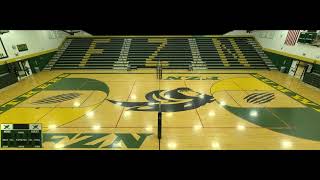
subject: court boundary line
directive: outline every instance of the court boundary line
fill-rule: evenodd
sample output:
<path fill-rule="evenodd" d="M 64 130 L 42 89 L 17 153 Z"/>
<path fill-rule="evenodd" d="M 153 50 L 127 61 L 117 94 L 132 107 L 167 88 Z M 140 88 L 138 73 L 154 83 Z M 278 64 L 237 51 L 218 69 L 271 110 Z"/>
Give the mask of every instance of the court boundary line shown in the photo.
<path fill-rule="evenodd" d="M 0 107 L 5 105 L 11 102 L 12 101 L 14 101 L 24 95 L 35 90 L 42 86 L 47 84 L 51 81 L 60 77 L 62 78 L 55 82 L 53 82 L 44 88 L 40 88 L 40 90 L 19 102 L 18 102 L 7 109 L 0 111 L 0 115 L 5 112 L 13 108 L 24 101 L 39 93 L 44 90 L 48 87 L 65 78 L 73 74 L 155 74 L 153 73 L 92 73 L 88 72 L 84 73 L 74 73 L 70 72 L 72 73 L 62 73 L 51 79 L 43 83 L 24 93 L 0 105 Z M 314 102 L 295 92 L 286 87 L 282 86 L 268 78 L 265 77 L 258 73 L 231 73 L 233 72 L 227 73 L 220 72 L 214 73 L 191 73 L 189 72 L 189 74 L 245 74 L 249 75 L 278 91 L 279 91 L 283 94 L 304 105 L 315 110 L 311 105 L 305 104 L 298 100 L 274 87 L 258 78 L 259 77 L 263 78 L 275 85 L 287 90 L 295 95 L 297 95 L 314 104 L 318 106 L 320 106 L 320 105 Z M 167 73 L 170 74 L 188 74 L 188 73 Z M 120 118 L 121 118 L 123 111 L 120 116 Z M 200 119 L 201 123 L 202 125 L 202 121 Z M 128 99 L 131 96 L 129 95 Z M 185 79 L 184 82 L 186 84 Z M 118 120 L 117 125 L 119 122 Z"/>
<path fill-rule="evenodd" d="M 319 111 L 317 112 L 320 112 L 320 106 L 319 104 L 314 102 L 307 98 L 291 90 L 290 89 L 280 85 L 274 81 L 273 81 L 270 79 L 265 77 L 258 73 L 241 73 L 237 72 L 233 73 L 231 72 L 226 73 L 222 72 L 212 73 L 189 73 L 191 72 L 183 73 L 177 72 L 175 73 L 163 73 L 166 74 L 245 74 L 250 75 L 256 79 L 271 87 L 276 90 L 279 91 L 287 96 L 300 103 L 304 105 L 317 111 L 316 109 L 311 106 L 307 104 L 305 104 L 298 100 L 293 98 L 287 94 L 283 92 L 280 91 L 280 90 L 273 87 L 269 84 L 262 81 L 262 80 L 255 76 L 253 75 L 257 75 L 267 80 L 272 82 L 272 83 L 285 89 L 288 90 L 295 95 L 297 95 L 314 104 L 318 106 L 319 106 Z M 63 76 L 60 80 L 65 78 L 73 74 L 155 74 L 153 73 L 95 73 L 87 72 L 83 73 L 73 72 L 69 72 L 67 73 L 62 73 L 55 77 L 49 80 L 18 96 L 0 105 L 0 108 L 5 105 L 26 94 L 33 91 L 38 88 L 59 77 L 59 76 Z M 26 100 L 25 98 L 24 100 L 23 100 L 8 108 L 9 109 L 0 110 L 0 115 L 5 112 L 9 110 L 22 102 Z M 27 98 L 28 99 L 36 94 L 40 93 L 43 89 L 41 89 L 41 90 Z M 57 82 L 53 82 L 53 83 L 46 87 L 46 88 L 52 85 Z M 213 86 L 212 84 L 211 88 Z"/>
<path fill-rule="evenodd" d="M 102 103 L 105 102 L 106 98 L 102 100 L 96 104 L 90 106 L 82 107 L 80 108 L 86 108 L 91 107 L 93 108 L 89 111 L 94 111 L 101 106 Z M 60 125 L 57 127 L 64 128 L 61 126 L 64 126 L 68 124 L 78 120 L 87 115 L 85 114 L 82 115 L 70 121 Z M 86 102 L 84 101 L 88 101 L 86 100 L 92 95 L 94 91 L 90 90 L 92 91 L 88 97 L 87 95 L 87 97 L 82 103 L 82 104 Z M 87 83 L 88 79 L 82 84 L 81 85 L 78 89 L 75 90 L 78 90 Z M 107 94 L 107 98 L 109 95 L 110 94 Z M 56 109 L 55 107 L 54 109 Z"/>
<path fill-rule="evenodd" d="M 100 127 L 100 129 L 131 129 L 144 129 L 147 127 Z M 59 127 L 59 129 L 75 129 L 73 128 L 82 129 L 89 129 L 93 131 L 91 127 Z M 173 128 L 178 129 L 192 129 L 195 127 L 161 127 L 164 129 L 169 129 Z M 220 128 L 226 128 L 224 129 L 231 128 L 237 128 L 236 126 L 232 127 L 225 127 L 221 126 L 223 127 L 202 127 L 203 129 Z M 273 127 L 265 126 L 269 129 L 289 129 L 291 128 L 281 127 Z M 262 127 L 246 126 L 246 128 L 253 128 L 259 129 L 257 128 L 265 129 L 267 128 Z M 45 127 L 43 128 L 47 128 L 49 127 Z M 53 131 L 52 133 L 54 133 Z"/>
<path fill-rule="evenodd" d="M 90 111 L 95 111 L 103 102 L 104 100 L 96 104 L 90 106 L 82 107 L 79 108 L 86 108 L 91 107 L 93 106 L 94 108 Z M 58 126 L 56 127 L 59 128 L 60 128 L 60 127 L 68 124 L 80 119 L 81 118 L 85 116 L 83 115 L 71 121 Z M 81 107 L 81 104 L 85 103 L 93 93 L 95 91 L 92 91 L 80 105 Z M 87 81 L 83 83 L 81 87 L 80 85 L 81 88 Z M 61 108 L 59 107 L 54 107 L 56 108 L 52 108 L 54 109 Z M 94 107 L 95 105 L 96 107 Z"/>
<path fill-rule="evenodd" d="M 60 127 L 68 124 L 80 119 L 81 118 L 87 115 L 85 114 L 82 115 L 70 121 L 65 123 L 58 126 L 58 127 L 62 128 Z M 102 101 L 92 106 L 93 108 L 89 111 L 94 111 L 101 106 L 101 105 L 104 101 L 103 99 Z"/>
<path fill-rule="evenodd" d="M 307 104 L 305 104 L 298 100 L 293 98 L 287 94 L 273 87 L 269 84 L 262 81 L 262 80 L 255 76 L 256 75 L 257 75 L 267 80 L 272 82 L 272 83 L 285 89 L 288 90 L 295 95 L 297 95 L 314 104 L 318 106 L 319 106 L 319 108 L 318 112 L 320 112 L 320 105 L 301 95 L 293 91 L 286 87 L 282 86 L 268 78 L 265 77 L 258 73 L 253 73 L 229 72 L 231 73 L 227 72 L 208 73 L 204 73 L 198 72 L 200 73 L 190 72 L 183 73 L 181 72 L 176 72 L 174 73 L 162 73 L 165 74 L 246 74 L 251 76 L 276 90 L 281 92 L 283 94 L 304 105 L 317 111 L 316 109 L 311 106 Z M 77 72 L 65 72 L 67 73 L 62 72 L 62 73 L 55 77 L 49 80 L 18 96 L 13 98 L 10 100 L 0 105 L 0 108 L 5 105 L 11 102 L 28 93 L 33 91 L 38 88 L 59 77 L 62 76 L 60 80 L 65 78 L 73 74 L 155 74 L 153 73 L 109 73 L 103 72 L 99 73 L 93 72 L 85 72 L 81 73 Z M 42 89 L 36 93 L 33 94 L 29 97 L 17 103 L 11 107 L 7 108 L 9 109 L 0 110 L 0 115 L 9 110 L 13 108 L 17 105 L 35 95 L 39 93 L 43 90 L 52 85 L 57 82 L 53 82 L 53 83 L 46 87 L 46 88 Z"/>
<path fill-rule="evenodd" d="M 57 103 L 53 108 L 49 108 L 51 109 L 44 115 L 35 122 L 37 123 L 42 120 L 42 119 L 48 115 L 57 108 L 61 108 L 59 107 L 58 106 L 63 102 L 59 102 L 61 103 Z M 91 92 L 88 97 L 84 100 L 85 101 L 81 103 L 81 104 L 85 102 L 88 98 L 90 95 L 91 97 L 92 92 Z M 57 128 L 59 127 L 61 126 L 57 126 Z M 27 108 L 29 107 L 24 107 Z M 41 108 L 40 106 L 39 108 Z"/>
<path fill-rule="evenodd" d="M 118 125 L 124 112 L 125 108 L 126 107 L 123 107 L 121 113 L 115 127 L 116 129 Z M 134 81 L 134 82 L 128 96 L 126 101 L 128 102 L 129 99 L 131 95 L 135 85 L 136 81 Z"/>
<path fill-rule="evenodd" d="M 196 112 L 198 117 L 201 124 L 202 129 L 204 126 L 204 125 L 202 121 L 201 117 L 197 109 L 199 108 L 194 108 L 194 109 Z M 186 81 L 187 80 L 183 80 L 184 83 L 186 88 L 188 88 Z M 194 104 L 191 105 L 194 106 Z"/>
<path fill-rule="evenodd" d="M 273 82 L 271 83 L 283 89 L 284 89 L 290 93 L 294 94 L 295 97 L 297 95 L 312 103 L 318 106 L 319 110 L 318 112 L 320 112 L 320 105 L 317 103 L 301 95 L 300 94 L 293 91 L 286 87 L 281 85 L 270 79 L 257 73 L 254 74 L 257 75 L 267 80 L 268 81 Z M 250 75 L 252 76 L 256 79 L 271 87 L 276 90 L 296 101 L 308 107 L 309 108 L 316 110 L 315 109 L 315 108 L 306 103 L 307 104 L 305 104 L 289 95 L 285 92 L 283 92 L 280 90 L 265 82 L 251 74 Z"/>
<path fill-rule="evenodd" d="M 140 72 L 142 73 L 136 72 L 132 73 L 126 72 L 128 73 L 123 72 L 119 73 L 113 72 L 115 73 L 109 72 L 104 72 L 106 73 L 102 72 L 101 73 L 95 72 L 82 72 L 84 73 L 78 72 L 69 72 L 67 73 L 62 73 L 65 74 L 155 74 L 157 73 L 153 73 L 149 72 L 151 73 L 146 72 L 144 73 Z M 173 73 L 169 72 L 164 72 L 161 74 L 259 74 L 257 73 L 253 73 L 255 72 L 249 73 L 242 73 L 238 72 L 232 73 L 233 72 L 227 73 L 219 72 L 215 73 L 211 73 L 195 72 L 177 72 Z"/>
<path fill-rule="evenodd" d="M 36 91 L 33 90 L 38 89 L 40 87 L 49 83 L 49 82 L 54 80 L 62 76 L 62 78 L 58 80 L 59 81 L 65 78 L 70 75 L 69 73 L 63 73 L 59 75 L 35 87 L 30 90 L 23 93 L 0 105 L 0 115 L 8 111 L 16 106 L 21 103 L 37 94 L 41 92 L 48 87 L 56 83 L 57 81 L 55 82 L 53 82 L 44 88 L 40 88 L 42 90 Z M 11 102 L 16 100 L 33 91 L 36 92 L 25 99 L 22 100 L 18 100 L 18 102 L 7 109 L 5 109 L 6 105 Z M 1 110 L 1 108 L 4 108 L 4 110 Z M 66 74 L 67 76 L 65 76 Z"/>
<path fill-rule="evenodd" d="M 288 128 L 292 133 L 292 127 L 287 123 L 279 117 L 273 112 L 269 109 L 272 107 L 267 107 L 264 105 L 263 107 L 259 107 L 259 108 L 264 109 L 268 111 L 277 119 L 281 122 L 288 127 Z M 249 90 L 246 90 L 242 89 L 236 81 L 232 80 L 236 86 L 238 86 L 242 91 L 243 92 L 247 95 L 250 95 L 246 92 Z M 233 96 L 232 96 L 226 91 L 230 96 L 234 99 Z M 237 105 L 238 103 L 239 107 L 243 107 L 241 106 L 239 106 L 241 105 L 237 102 Z M 268 128 L 269 130 L 269 128 L 264 126 L 264 128 Z M 263 83 L 265 84 L 264 81 Z"/>
<path fill-rule="evenodd" d="M 263 81 L 257 77 L 253 76 L 256 75 L 257 75 L 271 82 L 277 86 L 279 86 L 286 90 L 290 91 L 290 93 L 294 93 L 292 94 L 297 95 L 312 103 L 317 105 L 319 109 L 318 112 L 320 112 L 320 105 L 317 103 L 301 95 L 300 94 L 293 91 L 286 87 L 281 85 L 274 81 L 258 73 L 213 73 L 216 74 L 245 74 L 249 75 L 267 85 L 275 90 L 280 92 L 285 95 L 302 104 L 306 106 L 315 110 L 316 109 L 307 104 L 305 104 L 298 100 L 293 98 L 284 92 L 283 92 L 267 83 Z M 213 93 L 211 91 L 213 84 L 210 88 L 210 90 L 211 96 Z"/>

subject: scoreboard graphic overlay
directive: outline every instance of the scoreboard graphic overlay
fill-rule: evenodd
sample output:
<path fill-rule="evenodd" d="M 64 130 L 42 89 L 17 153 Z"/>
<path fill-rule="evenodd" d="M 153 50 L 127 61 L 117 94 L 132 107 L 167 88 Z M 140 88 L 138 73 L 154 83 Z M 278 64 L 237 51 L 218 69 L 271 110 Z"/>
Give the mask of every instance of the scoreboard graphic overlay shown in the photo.
<path fill-rule="evenodd" d="M 1 124 L 1 148 L 42 148 L 42 128 L 41 124 Z"/>

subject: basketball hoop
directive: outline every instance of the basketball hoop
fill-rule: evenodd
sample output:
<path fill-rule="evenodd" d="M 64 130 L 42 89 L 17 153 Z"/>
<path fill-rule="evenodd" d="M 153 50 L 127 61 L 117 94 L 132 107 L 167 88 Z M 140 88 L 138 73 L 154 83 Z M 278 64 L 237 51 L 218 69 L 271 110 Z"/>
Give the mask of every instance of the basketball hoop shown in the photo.
<path fill-rule="evenodd" d="M 9 30 L 0 30 L 0 35 L 4 34 L 9 32 Z"/>

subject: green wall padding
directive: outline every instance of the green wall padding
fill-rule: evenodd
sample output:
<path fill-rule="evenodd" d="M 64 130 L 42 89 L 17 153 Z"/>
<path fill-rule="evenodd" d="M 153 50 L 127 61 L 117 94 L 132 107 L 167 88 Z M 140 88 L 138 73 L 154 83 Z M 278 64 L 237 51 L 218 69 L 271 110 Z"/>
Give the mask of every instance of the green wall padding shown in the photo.
<path fill-rule="evenodd" d="M 312 72 L 319 73 L 320 75 L 320 65 L 319 64 L 315 64 L 313 67 Z"/>
<path fill-rule="evenodd" d="M 29 62 L 31 69 L 33 73 L 36 73 L 35 67 L 39 67 L 40 71 L 46 66 L 52 57 L 56 52 L 53 52 L 45 54 L 42 55 L 27 59 Z"/>
<path fill-rule="evenodd" d="M 2 65 L 0 65 L 0 74 L 8 73 L 8 68 L 6 64 Z"/>
<path fill-rule="evenodd" d="M 288 73 L 291 66 L 293 60 L 296 60 L 289 57 L 276 54 L 270 52 L 264 51 L 265 53 L 270 59 L 276 67 L 280 70 L 281 66 L 285 66 L 286 68 L 285 73 Z"/>

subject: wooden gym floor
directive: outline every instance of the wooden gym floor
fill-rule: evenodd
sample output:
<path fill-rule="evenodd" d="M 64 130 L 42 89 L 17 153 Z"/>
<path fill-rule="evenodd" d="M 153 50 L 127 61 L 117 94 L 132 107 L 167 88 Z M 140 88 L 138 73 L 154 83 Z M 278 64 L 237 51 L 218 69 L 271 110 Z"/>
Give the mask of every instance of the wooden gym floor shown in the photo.
<path fill-rule="evenodd" d="M 320 149 L 320 91 L 294 78 L 276 71 L 251 71 L 245 70 L 211 71 L 163 71 L 163 77 L 161 81 L 157 80 L 154 70 L 118 71 L 86 70 L 54 71 L 38 73 L 0 91 L 0 123 L 41 123 L 44 129 L 43 138 L 43 149 L 87 149 L 93 150 L 100 149 L 132 149 L 163 150 L 174 149 L 189 150 L 274 149 Z M 160 101 L 163 114 L 163 125 L 161 142 L 157 138 L 157 113 Z"/>

